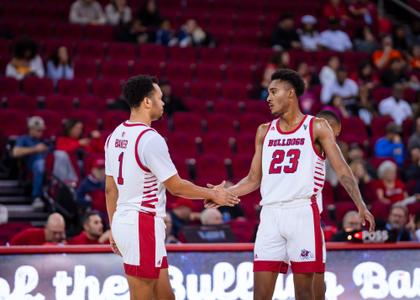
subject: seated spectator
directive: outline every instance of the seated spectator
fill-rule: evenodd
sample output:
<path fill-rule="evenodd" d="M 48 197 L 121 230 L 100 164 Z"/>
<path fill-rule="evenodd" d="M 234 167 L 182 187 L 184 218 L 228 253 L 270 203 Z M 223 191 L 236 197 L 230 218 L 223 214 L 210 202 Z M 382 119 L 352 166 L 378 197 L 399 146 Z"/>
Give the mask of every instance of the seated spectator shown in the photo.
<path fill-rule="evenodd" d="M 391 208 L 388 218 L 388 220 L 385 225 L 385 229 L 389 231 L 390 235 L 390 240 L 398 242 L 401 241 L 409 241 L 416 240 L 415 227 L 413 228 L 412 224 L 408 223 L 408 210 L 406 206 L 398 204 L 394 204 Z"/>
<path fill-rule="evenodd" d="M 301 18 L 301 21 L 303 28 L 298 31 L 300 37 L 300 41 L 302 45 L 302 48 L 307 51 L 316 51 L 318 48 L 319 38 L 319 34 L 317 30 L 316 32 L 315 25 L 317 23 L 317 19 L 314 16 L 310 15 L 306 15 Z"/>
<path fill-rule="evenodd" d="M 407 31 L 405 26 L 403 25 L 396 25 L 398 26 L 394 26 L 393 31 L 392 37 L 393 41 L 393 44 L 395 48 L 396 49 L 402 53 L 407 52 L 409 49 L 409 39 L 407 35 Z"/>
<path fill-rule="evenodd" d="M 368 0 L 353 0 L 348 7 L 348 10 L 350 14 L 350 17 L 357 22 L 362 22 L 367 25 L 372 25 L 376 23 L 377 15 L 377 9 L 375 5 L 375 4 Z"/>
<path fill-rule="evenodd" d="M 347 33 L 341 30 L 341 26 L 338 19 L 331 19 L 329 22 L 329 28 L 321 32 L 319 40 L 319 45 L 324 48 L 330 50 L 340 52 L 348 51 L 352 49 L 352 43 Z"/>
<path fill-rule="evenodd" d="M 272 46 L 281 50 L 298 49 L 302 47 L 299 36 L 295 28 L 293 15 L 289 14 L 285 14 L 281 16 L 277 25 L 272 34 L 271 43 Z"/>
<path fill-rule="evenodd" d="M 399 166 L 402 166 L 404 159 L 404 146 L 402 142 L 400 134 L 401 134 L 401 127 L 393 123 L 389 123 L 386 128 L 386 134 L 383 138 L 378 139 L 375 145 L 375 156 L 381 158 L 391 158 L 395 160 Z"/>
<path fill-rule="evenodd" d="M 41 209 L 44 207 L 44 203 L 42 199 L 43 195 L 43 184 L 45 169 L 45 157 L 49 149 L 48 144 L 42 140 L 43 133 L 46 127 L 43 119 L 37 115 L 29 118 L 27 123 L 28 127 L 28 134 L 18 138 L 12 152 L 13 157 L 18 158 L 25 158 L 25 166 L 32 174 L 32 204 L 35 209 Z"/>
<path fill-rule="evenodd" d="M 401 59 L 402 57 L 402 53 L 397 50 L 393 48 L 393 41 L 390 35 L 382 37 L 382 48 L 375 51 L 373 54 L 372 58 L 375 65 L 378 69 L 383 69 L 389 66 L 391 61 L 397 59 Z"/>
<path fill-rule="evenodd" d="M 165 244 L 170 244 L 179 243 L 178 239 L 172 234 L 172 220 L 168 212 L 164 218 L 165 228 Z"/>
<path fill-rule="evenodd" d="M 193 19 L 189 19 L 181 28 L 178 34 L 179 46 L 182 47 L 188 47 L 209 46 L 214 45 L 214 42 L 209 34 L 202 29 L 197 23 L 197 21 Z"/>
<path fill-rule="evenodd" d="M 110 230 L 104 231 L 104 226 L 101 217 L 98 212 L 93 211 L 86 213 L 82 220 L 83 227 L 83 231 L 78 235 L 72 238 L 68 242 L 68 244 L 73 245 L 89 245 L 106 244 L 109 242 Z"/>
<path fill-rule="evenodd" d="M 77 0 L 71 5 L 69 17 L 70 23 L 86 25 L 101 25 L 106 23 L 106 19 L 102 7 L 100 3 L 94 0 Z"/>
<path fill-rule="evenodd" d="M 176 38 L 174 30 L 171 28 L 171 24 L 169 20 L 168 19 L 164 19 L 161 24 L 159 29 L 156 33 L 156 43 L 160 45 L 169 46 L 174 46 L 178 43 L 178 39 Z"/>
<path fill-rule="evenodd" d="M 140 20 L 136 19 L 134 19 L 128 24 L 124 26 L 120 26 L 118 31 L 116 34 L 116 38 L 118 41 L 125 42 L 130 42 L 140 44 L 146 43 L 149 39 L 149 33 L 146 27 L 142 24 Z"/>
<path fill-rule="evenodd" d="M 405 187 L 404 183 L 397 178 L 397 167 L 394 162 L 388 161 L 384 161 L 378 168 L 378 175 L 379 179 L 377 183 L 376 191 L 377 195 L 377 199 L 384 204 L 393 204 L 397 202 L 402 201 L 409 197 Z"/>
<path fill-rule="evenodd" d="M 347 242 L 351 240 L 352 238 L 351 234 L 355 232 L 353 231 L 358 231 L 362 230 L 362 223 L 359 215 L 357 211 L 349 211 L 344 215 L 342 225 L 342 229 L 335 234 L 332 238 L 333 243 L 334 242 Z"/>
<path fill-rule="evenodd" d="M 317 79 L 312 73 L 309 69 L 309 67 L 306 62 L 301 62 L 298 66 L 297 71 L 302 77 L 305 85 L 305 89 L 303 93 L 299 98 L 300 107 L 305 114 L 309 114 L 313 115 L 319 108 L 319 100 L 316 94 L 311 87 L 312 82 L 316 82 Z"/>
<path fill-rule="evenodd" d="M 223 217 L 221 213 L 218 209 L 214 208 L 207 208 L 201 212 L 200 220 L 202 225 L 219 225 L 223 224 Z"/>
<path fill-rule="evenodd" d="M 164 110 L 169 116 L 172 116 L 174 112 L 181 111 L 188 111 L 188 109 L 180 98 L 173 94 L 172 93 L 172 88 L 170 82 L 167 80 L 161 80 L 160 83 L 160 87 L 162 91 L 163 95 L 162 99 L 165 103 Z"/>
<path fill-rule="evenodd" d="M 403 99 L 404 91 L 404 86 L 398 83 L 393 85 L 393 95 L 389 97 L 382 100 L 381 101 L 378 108 L 381 115 L 389 115 L 393 118 L 394 122 L 398 125 L 402 125 L 402 124 L 406 119 L 411 117 L 413 113 L 411 107 L 408 102 Z"/>
<path fill-rule="evenodd" d="M 337 72 L 337 78 L 335 82 L 329 85 L 323 86 L 321 93 L 321 99 L 322 103 L 327 103 L 336 97 L 340 97 L 342 102 L 347 110 L 351 111 L 354 115 L 357 106 L 356 100 L 359 91 L 357 83 L 353 80 L 349 78 L 346 69 L 340 68 Z"/>
<path fill-rule="evenodd" d="M 420 44 L 417 44 L 412 47 L 411 52 L 409 56 L 409 66 L 414 70 L 419 70 L 420 68 Z"/>
<path fill-rule="evenodd" d="M 377 114 L 374 105 L 371 100 L 371 96 L 370 89 L 367 87 L 370 85 L 362 85 L 359 90 L 358 115 L 360 119 L 362 119 L 365 124 L 369 126 L 372 122 L 373 116 Z"/>
<path fill-rule="evenodd" d="M 319 77 L 321 83 L 323 87 L 332 84 L 336 82 L 337 76 L 337 72 L 341 65 L 340 59 L 336 56 L 331 56 L 328 60 L 327 65 L 323 66 L 320 72 Z"/>
<path fill-rule="evenodd" d="M 405 168 L 404 169 L 404 175 L 405 179 L 409 181 L 412 180 L 416 181 L 415 193 L 420 195 L 420 189 L 419 191 L 420 185 L 420 147 L 414 147 L 409 150 L 410 160 L 410 164 Z"/>
<path fill-rule="evenodd" d="M 19 233 L 10 240 L 9 244 L 13 246 L 18 245 L 42 245 L 61 244 L 65 243 L 66 236 L 65 231 L 65 221 L 62 215 L 58 213 L 54 213 L 49 216 L 45 228 L 30 228 L 26 229 Z"/>
<path fill-rule="evenodd" d="M 57 48 L 51 56 L 47 64 L 47 76 L 55 82 L 53 83 L 57 83 L 57 81 L 62 79 L 71 80 L 74 78 L 74 71 L 71 59 L 70 59 L 68 51 L 66 47 L 62 46 Z"/>
<path fill-rule="evenodd" d="M 21 80 L 27 77 L 32 76 L 36 76 L 40 78 L 43 78 L 45 74 L 43 63 L 41 58 L 38 53 L 38 46 L 35 42 L 28 38 L 22 38 L 16 42 L 13 53 L 13 57 L 11 61 L 7 64 L 6 69 L 6 76 L 14 78 L 17 80 Z"/>
<path fill-rule="evenodd" d="M 391 87 L 395 84 L 397 83 L 401 83 L 406 84 L 409 80 L 408 74 L 406 72 L 406 64 L 404 60 L 402 59 L 395 59 L 390 62 L 390 66 L 383 71 L 381 75 L 381 81 L 383 86 L 387 87 Z M 417 79 L 414 75 L 413 78 L 414 80 L 418 80 Z"/>
<path fill-rule="evenodd" d="M 378 48 L 378 44 L 376 39 L 370 28 L 368 26 L 364 26 L 364 27 L 357 29 L 356 32 L 354 43 L 355 50 L 358 51 L 362 52 L 366 52 L 370 54 L 374 52 Z"/>
<path fill-rule="evenodd" d="M 363 198 L 367 200 L 369 202 L 376 197 L 375 192 L 374 186 L 374 182 L 368 172 L 366 163 L 365 161 L 361 159 L 356 159 L 358 160 L 354 160 L 350 163 L 350 167 L 358 184 L 360 192 L 361 192 Z"/>
<path fill-rule="evenodd" d="M 368 89 L 370 91 L 374 88 L 379 84 L 379 78 L 376 73 L 375 73 L 372 65 L 369 61 L 365 61 L 360 64 L 358 68 L 357 78 L 356 80 L 360 88 L 364 87 Z"/>
<path fill-rule="evenodd" d="M 113 25 L 118 25 L 123 26 L 131 22 L 132 17 L 132 13 L 131 8 L 127 5 L 127 1 L 125 0 L 111 0 L 109 4 L 105 7 L 106 20 L 108 24 Z"/>
<path fill-rule="evenodd" d="M 86 178 L 82 180 L 79 186 L 76 191 L 77 201 L 80 205 L 88 209 L 92 209 L 100 212 L 106 214 L 106 207 L 104 190 L 105 188 L 105 160 L 100 157 L 96 157 L 93 162 L 90 173 Z"/>
<path fill-rule="evenodd" d="M 410 151 L 415 148 L 416 148 L 420 149 L 420 115 L 416 117 L 415 124 L 415 131 L 410 137 L 408 141 L 408 150 Z"/>
<path fill-rule="evenodd" d="M 328 19 L 337 19 L 348 20 L 349 18 L 345 3 L 342 2 L 344 1 L 338 0 L 328 0 L 324 5 L 322 9 L 322 17 Z"/>
<path fill-rule="evenodd" d="M 261 83 L 261 88 L 260 99 L 265 100 L 268 96 L 268 91 L 267 89 L 271 81 L 271 77 L 274 72 L 278 69 L 283 68 L 289 68 L 290 66 L 290 57 L 289 53 L 284 51 L 285 52 L 277 52 L 271 56 L 270 60 L 265 67 L 263 74 L 263 77 Z"/>
<path fill-rule="evenodd" d="M 155 0 L 147 0 L 143 6 L 139 9 L 137 16 L 140 21 L 141 21 L 141 24 L 150 30 L 156 30 L 160 25 L 162 21 L 162 19 Z"/>
<path fill-rule="evenodd" d="M 188 225 L 192 221 L 196 219 L 199 215 L 193 213 L 194 205 L 191 200 L 184 199 L 179 197 L 173 205 L 172 209 L 169 213 L 172 223 L 172 235 L 177 238 L 179 238 L 179 233 L 184 226 Z"/>

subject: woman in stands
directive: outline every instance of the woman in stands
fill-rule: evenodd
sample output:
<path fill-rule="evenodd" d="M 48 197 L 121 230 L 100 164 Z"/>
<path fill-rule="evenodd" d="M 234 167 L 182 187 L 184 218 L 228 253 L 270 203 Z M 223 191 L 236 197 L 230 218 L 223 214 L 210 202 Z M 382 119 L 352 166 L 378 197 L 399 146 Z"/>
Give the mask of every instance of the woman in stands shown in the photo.
<path fill-rule="evenodd" d="M 74 71 L 71 59 L 68 52 L 67 48 L 63 46 L 57 48 L 51 56 L 47 64 L 47 76 L 55 82 L 53 83 L 57 83 L 57 81 L 63 79 L 72 80 L 74 77 Z"/>

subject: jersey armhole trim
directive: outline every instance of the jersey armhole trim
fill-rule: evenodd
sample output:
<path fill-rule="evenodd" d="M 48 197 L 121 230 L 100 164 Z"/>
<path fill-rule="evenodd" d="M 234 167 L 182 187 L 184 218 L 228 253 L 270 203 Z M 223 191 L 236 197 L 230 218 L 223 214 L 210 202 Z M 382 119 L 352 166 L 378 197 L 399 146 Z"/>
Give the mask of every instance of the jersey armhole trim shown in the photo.
<path fill-rule="evenodd" d="M 148 173 L 150 173 L 150 170 L 141 162 L 140 157 L 138 151 L 138 145 L 142 136 L 147 132 L 151 131 L 155 131 L 151 128 L 145 130 L 140 133 L 136 140 L 135 147 L 135 158 L 139 167 L 144 171 Z"/>
<path fill-rule="evenodd" d="M 272 120 L 269 124 L 268 122 L 268 127 L 265 134 L 264 135 L 262 142 L 262 144 L 263 146 L 265 141 L 267 134 L 268 136 L 268 132 L 269 132 L 273 122 Z"/>
<path fill-rule="evenodd" d="M 315 145 L 315 143 L 313 131 L 313 124 L 315 117 L 312 117 L 309 124 L 309 129 L 311 142 L 313 150 L 318 157 L 323 160 L 327 159 L 326 158 L 324 154 L 323 156 L 321 153 L 319 153 Z"/>
<path fill-rule="evenodd" d="M 106 140 L 106 143 L 105 144 L 107 149 L 108 149 L 110 140 L 113 133 L 113 132 L 109 134 Z"/>

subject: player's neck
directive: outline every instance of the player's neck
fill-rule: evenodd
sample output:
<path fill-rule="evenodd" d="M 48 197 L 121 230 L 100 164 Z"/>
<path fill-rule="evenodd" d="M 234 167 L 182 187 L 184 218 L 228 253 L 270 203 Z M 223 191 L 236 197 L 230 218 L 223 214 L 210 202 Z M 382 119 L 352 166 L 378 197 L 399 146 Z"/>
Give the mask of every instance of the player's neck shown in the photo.
<path fill-rule="evenodd" d="M 129 121 L 132 122 L 137 123 L 141 123 L 151 126 L 152 121 L 151 117 L 146 114 L 142 112 L 139 112 L 131 111 Z"/>
<path fill-rule="evenodd" d="M 304 116 L 304 114 L 298 109 L 294 110 L 290 110 L 280 116 L 280 120 L 282 123 L 287 125 L 287 127 L 291 127 L 296 124 L 300 122 Z"/>

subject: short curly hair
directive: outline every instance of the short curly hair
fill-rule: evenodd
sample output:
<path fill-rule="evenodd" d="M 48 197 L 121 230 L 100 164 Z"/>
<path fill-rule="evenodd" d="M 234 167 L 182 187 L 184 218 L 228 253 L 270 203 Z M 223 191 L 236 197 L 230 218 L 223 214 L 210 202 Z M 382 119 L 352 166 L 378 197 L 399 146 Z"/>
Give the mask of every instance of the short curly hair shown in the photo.
<path fill-rule="evenodd" d="M 298 73 L 293 70 L 289 69 L 279 69 L 273 73 L 271 77 L 271 81 L 277 80 L 284 81 L 290 84 L 293 88 L 294 89 L 297 96 L 298 97 L 302 95 L 304 91 L 304 83 L 302 78 Z"/>
<path fill-rule="evenodd" d="M 125 100 L 128 104 L 130 108 L 136 108 L 140 105 L 144 98 L 150 95 L 155 89 L 153 85 L 158 83 L 157 78 L 152 76 L 146 75 L 139 75 L 129 78 L 124 84 L 122 90 L 122 94 Z"/>

